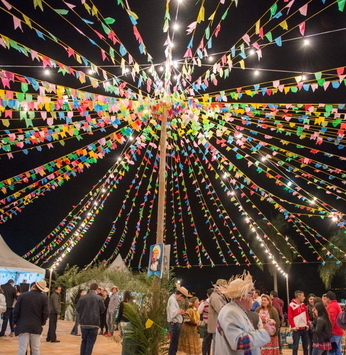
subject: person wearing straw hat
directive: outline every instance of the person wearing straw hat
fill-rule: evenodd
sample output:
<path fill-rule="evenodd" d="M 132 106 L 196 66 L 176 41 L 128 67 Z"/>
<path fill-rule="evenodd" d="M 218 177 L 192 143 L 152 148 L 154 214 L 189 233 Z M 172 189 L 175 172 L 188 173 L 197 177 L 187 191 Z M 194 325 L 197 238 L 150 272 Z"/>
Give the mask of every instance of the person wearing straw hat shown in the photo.
<path fill-rule="evenodd" d="M 274 319 L 269 321 L 263 326 L 263 329 L 255 330 L 253 324 L 248 317 L 246 311 L 250 309 L 252 304 L 253 299 L 254 285 L 252 280 L 252 276 L 248 273 L 244 272 L 242 275 L 238 275 L 230 279 L 226 285 L 218 286 L 215 288 L 231 301 L 221 309 L 217 319 L 217 327 L 215 335 L 215 350 L 214 354 L 233 355 L 261 355 L 260 347 L 269 342 L 271 337 L 276 331 Z"/>
<path fill-rule="evenodd" d="M 181 309 L 178 302 L 187 298 L 192 297 L 192 296 L 185 287 L 181 286 L 177 284 L 176 287 L 176 291 L 169 297 L 166 308 L 167 316 L 167 321 L 169 324 L 170 343 L 169 348 L 168 355 L 176 355 L 178 348 L 178 344 L 181 328 L 183 321 L 183 314 L 185 314 L 185 310 Z"/>
<path fill-rule="evenodd" d="M 45 293 L 49 290 L 46 286 L 46 281 L 42 280 L 38 282 L 35 282 L 32 286 L 30 292 L 25 292 L 19 296 L 13 312 L 13 318 L 15 333 L 19 340 L 19 346 L 18 355 L 25 355 L 29 344 L 30 344 L 32 355 L 39 355 L 40 351 L 40 336 L 43 330 L 43 326 L 45 325 L 49 315 L 48 306 L 48 297 Z"/>

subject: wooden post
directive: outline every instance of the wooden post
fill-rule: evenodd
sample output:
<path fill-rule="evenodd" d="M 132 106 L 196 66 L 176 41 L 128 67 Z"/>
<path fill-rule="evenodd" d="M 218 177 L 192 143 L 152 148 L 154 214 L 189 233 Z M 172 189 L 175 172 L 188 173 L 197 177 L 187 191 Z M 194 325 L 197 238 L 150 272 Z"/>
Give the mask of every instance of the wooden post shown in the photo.
<path fill-rule="evenodd" d="M 157 224 L 156 239 L 156 244 L 162 244 L 164 240 L 165 218 L 165 211 L 166 189 L 166 166 L 167 128 L 167 124 L 168 108 L 166 103 L 163 103 L 163 111 L 161 121 L 160 148 L 159 157 L 160 155 L 159 170 L 159 175 L 158 179 L 159 183 L 158 202 Z M 160 296 L 160 292 L 159 292 L 161 284 L 161 278 L 154 276 L 154 290 L 157 290 L 153 295 L 153 308 L 154 310 L 159 308 Z M 152 348 L 152 355 L 160 355 L 160 349 L 158 348 Z"/>
<path fill-rule="evenodd" d="M 167 121 L 168 111 L 167 104 L 163 103 L 163 110 L 161 122 L 160 147 L 160 152 L 159 175 L 159 182 L 158 205 L 157 226 L 156 243 L 161 244 L 164 240 L 165 218 L 165 211 L 166 189 L 166 165 L 167 129 Z"/>

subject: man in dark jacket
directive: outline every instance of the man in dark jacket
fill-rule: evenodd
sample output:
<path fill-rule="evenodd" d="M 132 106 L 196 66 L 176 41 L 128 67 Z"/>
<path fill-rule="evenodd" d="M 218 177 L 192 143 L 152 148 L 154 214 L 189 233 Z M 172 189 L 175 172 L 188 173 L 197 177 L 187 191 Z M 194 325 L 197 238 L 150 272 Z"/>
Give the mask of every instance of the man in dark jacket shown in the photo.
<path fill-rule="evenodd" d="M 6 283 L 7 284 L 1 285 L 6 301 L 7 308 L 5 313 L 3 315 L 3 322 L 2 327 L 0 333 L 0 337 L 1 337 L 5 336 L 5 332 L 7 327 L 8 321 L 10 322 L 10 327 L 11 331 L 10 336 L 14 335 L 13 321 L 12 316 L 14 300 L 16 299 L 18 294 L 14 286 L 14 281 L 15 280 L 11 279 Z"/>
<path fill-rule="evenodd" d="M 95 293 L 99 286 L 95 283 L 90 285 L 90 289 L 88 293 L 80 298 L 76 306 L 76 311 L 78 312 L 80 319 L 80 323 L 82 335 L 82 339 L 80 351 L 80 355 L 88 355 L 92 354 L 93 347 L 95 343 L 97 336 L 98 330 L 100 323 L 100 314 L 105 313 L 105 306 L 103 300 Z"/>
<path fill-rule="evenodd" d="M 48 292 L 45 281 L 41 280 L 33 285 L 30 292 L 26 292 L 19 296 L 13 312 L 13 318 L 15 334 L 19 336 L 19 348 L 18 355 L 25 355 L 29 343 L 30 344 L 32 355 L 39 354 L 40 342 L 40 336 L 44 326 L 48 317 L 48 297 L 42 292 Z"/>
<path fill-rule="evenodd" d="M 49 299 L 49 327 L 46 340 L 48 342 L 57 343 L 61 340 L 57 340 L 56 331 L 57 325 L 57 321 L 60 317 L 61 309 L 61 297 L 60 295 L 61 291 L 61 287 L 57 286 L 52 294 Z"/>

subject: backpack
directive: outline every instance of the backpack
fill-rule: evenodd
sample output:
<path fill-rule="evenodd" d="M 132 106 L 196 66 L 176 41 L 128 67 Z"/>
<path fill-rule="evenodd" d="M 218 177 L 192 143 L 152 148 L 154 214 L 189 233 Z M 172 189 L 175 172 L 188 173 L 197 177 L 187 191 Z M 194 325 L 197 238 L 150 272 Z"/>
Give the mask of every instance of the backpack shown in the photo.
<path fill-rule="evenodd" d="M 343 329 L 346 329 L 346 311 L 342 311 L 337 317 L 336 321 L 338 326 Z"/>

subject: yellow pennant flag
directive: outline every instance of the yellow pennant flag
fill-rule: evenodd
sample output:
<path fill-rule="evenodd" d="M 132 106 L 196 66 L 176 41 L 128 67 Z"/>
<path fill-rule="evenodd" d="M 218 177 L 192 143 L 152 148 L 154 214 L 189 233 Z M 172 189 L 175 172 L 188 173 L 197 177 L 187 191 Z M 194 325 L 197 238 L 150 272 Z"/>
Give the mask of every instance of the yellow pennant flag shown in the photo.
<path fill-rule="evenodd" d="M 258 20 L 255 25 L 255 33 L 258 34 L 259 34 L 260 24 L 260 20 Z"/>
<path fill-rule="evenodd" d="M 288 28 L 288 25 L 286 20 L 282 21 L 279 25 L 285 30 L 289 29 Z"/>
<path fill-rule="evenodd" d="M 207 19 L 213 21 L 215 16 L 215 10 L 210 17 Z"/>
<path fill-rule="evenodd" d="M 145 324 L 145 327 L 146 329 L 151 328 L 154 323 L 151 319 L 148 318 Z"/>
<path fill-rule="evenodd" d="M 199 12 L 197 19 L 197 23 L 200 23 L 205 20 L 205 9 L 203 5 L 202 5 Z"/>

